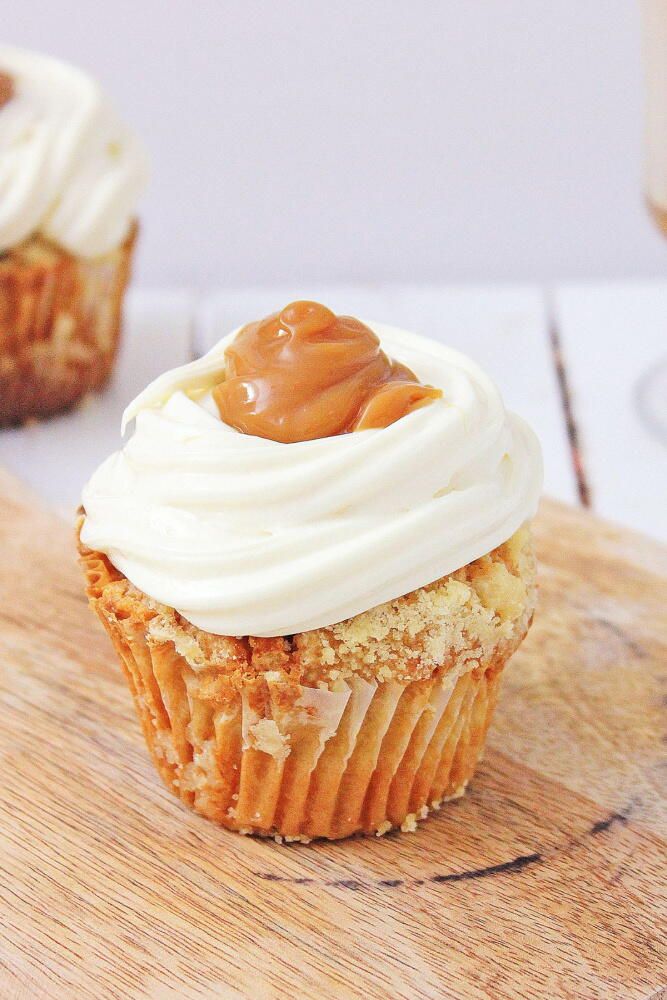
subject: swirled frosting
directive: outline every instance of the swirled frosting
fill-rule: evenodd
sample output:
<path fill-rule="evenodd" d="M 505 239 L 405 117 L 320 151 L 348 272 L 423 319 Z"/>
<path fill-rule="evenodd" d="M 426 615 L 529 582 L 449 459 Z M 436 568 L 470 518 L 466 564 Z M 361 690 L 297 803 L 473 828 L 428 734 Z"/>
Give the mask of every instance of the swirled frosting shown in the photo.
<path fill-rule="evenodd" d="M 536 510 L 542 481 L 541 452 L 534 433 L 519 417 L 506 412 L 494 383 L 467 357 L 427 339 L 389 327 L 370 324 L 388 355 L 409 367 L 423 381 L 442 389 L 443 395 L 386 427 L 288 444 L 241 433 L 221 421 L 211 393 L 224 366 L 224 353 L 235 334 L 224 339 L 203 358 L 159 377 L 126 409 L 123 426 L 136 417 L 135 430 L 125 446 L 101 465 L 83 491 L 84 519 L 81 542 L 107 554 L 112 563 L 151 598 L 175 608 L 194 625 L 216 634 L 269 636 L 290 634 L 331 625 L 429 583 L 483 555 L 509 538 Z"/>
<path fill-rule="evenodd" d="M 82 71 L 50 57 L 0 45 L 0 71 L 3 83 L 0 110 L 0 252 L 10 249 L 36 233 L 46 237 L 72 253 L 85 257 L 96 257 L 117 248 L 127 236 L 140 195 L 147 181 L 147 162 L 142 146 L 119 119 L 97 84 Z"/>

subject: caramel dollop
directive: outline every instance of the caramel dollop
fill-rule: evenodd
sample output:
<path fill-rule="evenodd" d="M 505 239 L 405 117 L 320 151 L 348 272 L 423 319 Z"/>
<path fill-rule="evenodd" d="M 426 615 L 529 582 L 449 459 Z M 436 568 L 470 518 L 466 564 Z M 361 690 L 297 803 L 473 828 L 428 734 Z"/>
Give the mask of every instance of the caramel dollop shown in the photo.
<path fill-rule="evenodd" d="M 0 109 L 11 100 L 14 94 L 14 80 L 9 74 L 1 70 L 0 71 Z"/>
<path fill-rule="evenodd" d="M 241 432 L 285 443 L 312 440 L 364 429 L 385 427 L 441 395 L 441 390 L 421 384 L 413 372 L 405 366 L 389 358 L 381 349 L 378 337 L 365 325 L 352 317 L 336 315 L 324 305 L 307 300 L 290 303 L 282 311 L 242 328 L 225 352 L 225 378 L 213 389 L 213 396 L 223 421 Z"/>

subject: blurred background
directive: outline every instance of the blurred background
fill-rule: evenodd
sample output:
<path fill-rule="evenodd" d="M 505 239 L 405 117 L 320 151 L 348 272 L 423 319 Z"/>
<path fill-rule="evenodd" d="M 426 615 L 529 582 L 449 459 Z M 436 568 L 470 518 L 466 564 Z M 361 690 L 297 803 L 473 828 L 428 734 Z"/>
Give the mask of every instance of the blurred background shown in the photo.
<path fill-rule="evenodd" d="M 143 230 L 137 278 L 141 284 L 180 283 L 195 287 L 289 281 L 517 281 L 664 275 L 667 252 L 645 216 L 641 195 L 641 80 L 639 4 L 629 0 L 486 0 L 479 2 L 416 0 L 401 4 L 380 0 L 230 2 L 226 0 L 116 0 L 112 3 L 76 0 L 0 2 L 0 17 L 10 42 L 46 51 L 83 66 L 99 78 L 149 146 L 154 178 L 142 212 Z"/>
<path fill-rule="evenodd" d="M 667 540 L 667 247 L 645 206 L 644 78 L 651 49 L 653 178 L 667 220 L 667 0 L 501 0 L 392 3 L 387 0 L 227 2 L 223 0 L 57 0 L 0 1 L 6 41 L 71 60 L 97 77 L 149 148 L 153 177 L 140 211 L 141 237 L 118 372 L 108 391 L 89 405 L 46 424 L 5 432 L 0 439 L 0 459 L 66 514 L 77 504 L 81 483 L 118 442 L 118 421 L 124 405 L 156 374 L 202 352 L 237 325 L 272 311 L 294 298 L 321 298 L 336 310 L 415 329 L 468 352 L 495 376 L 508 404 L 532 422 L 544 445 L 547 493 Z"/>

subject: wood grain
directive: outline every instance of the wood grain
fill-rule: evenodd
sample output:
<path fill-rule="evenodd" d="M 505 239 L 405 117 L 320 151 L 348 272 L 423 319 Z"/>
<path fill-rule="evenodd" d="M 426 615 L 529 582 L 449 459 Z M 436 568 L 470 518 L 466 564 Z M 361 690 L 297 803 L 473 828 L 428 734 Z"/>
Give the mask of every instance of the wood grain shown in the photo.
<path fill-rule="evenodd" d="M 510 668 L 485 760 L 469 794 L 431 819 L 413 835 L 288 847 L 227 833 L 190 813 L 165 791 L 148 760 L 127 692 L 107 639 L 86 607 L 70 534 L 57 518 L 39 509 L 16 482 L 0 475 L 0 760 L 0 996 L 3 1000 L 253 998 L 450 998 L 460 1000 L 640 1000 L 667 982 L 664 897 L 665 809 L 660 793 L 660 741 L 667 663 L 667 554 L 658 545 L 569 509 L 545 502 L 536 530 L 542 565 L 541 606 L 532 633 Z"/>

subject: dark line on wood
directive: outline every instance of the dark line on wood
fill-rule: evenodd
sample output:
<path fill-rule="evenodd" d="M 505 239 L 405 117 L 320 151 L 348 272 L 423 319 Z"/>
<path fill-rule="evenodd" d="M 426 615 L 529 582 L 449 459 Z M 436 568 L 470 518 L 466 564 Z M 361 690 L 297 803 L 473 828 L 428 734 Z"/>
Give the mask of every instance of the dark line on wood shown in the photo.
<path fill-rule="evenodd" d="M 641 645 L 633 639 L 624 631 L 622 627 L 602 616 L 592 616 L 592 620 L 607 630 L 621 641 L 626 647 L 631 652 L 639 659 L 645 659 L 648 655 Z"/>
<path fill-rule="evenodd" d="M 542 855 L 536 852 L 527 855 L 523 855 L 508 861 L 483 868 L 430 876 L 425 879 L 408 880 L 400 879 L 382 879 L 372 883 L 366 883 L 357 879 L 325 880 L 321 882 L 312 878 L 297 878 L 270 873 L 255 872 L 256 876 L 267 881 L 294 884 L 317 884 L 329 887 L 344 888 L 356 891 L 378 887 L 383 888 L 392 888 L 404 886 L 421 886 L 428 882 L 438 884 L 471 880 L 521 870 L 529 865 L 542 861 Z"/>
<path fill-rule="evenodd" d="M 542 861 L 542 856 L 538 851 L 530 854 L 519 856 L 512 860 L 483 868 L 464 871 L 459 873 L 455 873 L 433 876 L 430 881 L 438 883 L 455 882 L 483 878 L 501 873 L 521 870 L 529 865 Z"/>
<path fill-rule="evenodd" d="M 572 398 L 564 360 L 561 340 L 556 320 L 552 313 L 550 328 L 550 340 L 553 359 L 555 365 L 559 390 L 566 426 L 579 499 L 583 507 L 591 508 L 591 492 L 584 466 L 581 439 L 572 404 Z"/>
<path fill-rule="evenodd" d="M 588 616 L 594 624 L 607 631 L 621 642 L 626 648 L 631 653 L 639 659 L 645 659 L 651 655 L 648 652 L 638 641 L 633 638 L 618 624 L 599 614 L 592 614 L 586 605 L 574 600 L 568 600 L 569 607 L 576 611 Z"/>
<path fill-rule="evenodd" d="M 615 824 L 618 823 L 626 825 L 628 821 L 628 815 L 621 812 L 614 812 L 604 819 L 597 822 L 590 828 L 590 834 L 596 835 L 607 830 Z"/>
<path fill-rule="evenodd" d="M 266 881 L 296 885 L 312 885 L 348 889 L 354 891 L 378 889 L 412 888 L 430 884 L 439 885 L 474 880 L 521 871 L 528 867 L 545 861 L 548 857 L 583 843 L 584 839 L 601 834 L 617 825 L 627 825 L 632 812 L 638 804 L 638 799 L 632 799 L 623 810 L 613 812 L 592 824 L 582 835 L 571 837 L 555 852 L 550 850 L 546 855 L 538 851 L 516 857 L 510 860 L 481 868 L 441 874 L 437 874 L 417 879 L 407 879 L 387 878 L 366 882 L 360 879 L 350 878 L 328 880 L 309 877 L 297 877 L 267 872 L 254 872 L 255 876 Z"/>

